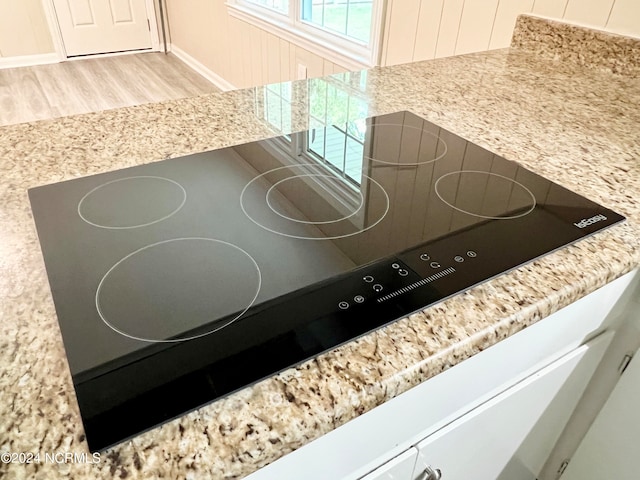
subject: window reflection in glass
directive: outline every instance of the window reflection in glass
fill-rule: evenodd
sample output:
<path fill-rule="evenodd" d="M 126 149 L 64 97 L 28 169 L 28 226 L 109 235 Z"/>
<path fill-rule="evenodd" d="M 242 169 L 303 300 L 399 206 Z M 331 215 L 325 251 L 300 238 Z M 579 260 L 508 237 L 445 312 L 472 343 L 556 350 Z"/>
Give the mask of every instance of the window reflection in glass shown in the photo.
<path fill-rule="evenodd" d="M 290 132 L 292 127 L 291 124 L 291 115 L 292 93 L 291 83 L 285 83 L 272 84 L 264 86 L 264 109 L 263 118 L 273 127 L 280 132 Z"/>
<path fill-rule="evenodd" d="M 291 157 L 309 163 L 317 163 L 333 174 L 345 179 L 356 188 L 362 183 L 362 160 L 364 156 L 366 124 L 365 119 L 368 115 L 368 107 L 365 98 L 360 92 L 363 79 L 352 78 L 350 74 L 344 74 L 327 79 L 315 79 L 308 82 L 307 91 L 309 125 L 322 125 L 298 135 L 291 135 L 293 106 L 301 103 L 295 99 L 291 82 L 274 84 L 256 88 L 256 102 L 257 114 L 267 122 L 270 127 L 283 135 L 271 141 L 279 144 L 279 148 Z"/>

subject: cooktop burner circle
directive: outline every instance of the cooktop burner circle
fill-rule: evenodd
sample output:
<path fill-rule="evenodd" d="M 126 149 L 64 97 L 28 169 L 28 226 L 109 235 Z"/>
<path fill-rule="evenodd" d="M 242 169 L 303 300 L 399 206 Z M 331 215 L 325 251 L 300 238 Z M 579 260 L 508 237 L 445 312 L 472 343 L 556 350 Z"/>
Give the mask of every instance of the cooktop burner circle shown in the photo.
<path fill-rule="evenodd" d="M 266 199 L 268 205 L 275 214 L 293 222 L 319 225 L 337 222 L 350 218 L 357 214 L 363 207 L 364 198 L 361 192 L 357 191 L 359 202 L 357 208 L 350 213 L 345 214 L 335 219 L 319 221 L 305 220 L 298 219 L 281 212 L 275 207 L 271 197 L 274 191 L 276 191 L 281 184 L 288 181 L 303 178 L 312 178 L 316 177 L 323 178 L 327 178 L 332 181 L 337 181 L 346 184 L 345 180 L 335 175 L 327 174 L 303 174 L 290 177 L 288 177 L 278 181 L 270 187 L 267 192 Z"/>
<path fill-rule="evenodd" d="M 392 123 L 383 123 L 370 126 L 371 131 L 369 135 L 375 139 L 376 136 L 385 139 L 401 138 L 404 136 L 417 135 L 419 131 L 419 139 L 417 142 L 420 147 L 417 153 L 418 161 L 401 161 L 400 159 L 403 153 L 399 142 L 397 150 L 393 153 L 398 156 L 398 161 L 385 160 L 381 158 L 364 155 L 365 159 L 377 163 L 396 166 L 417 166 L 424 165 L 435 162 L 443 158 L 447 155 L 448 149 L 446 142 L 439 136 L 422 128 L 407 125 Z M 391 130 L 398 130 L 396 133 Z M 385 130 L 377 132 L 375 130 Z"/>
<path fill-rule="evenodd" d="M 270 232 L 290 238 L 306 240 L 333 240 L 359 234 L 373 228 L 384 219 L 390 208 L 389 196 L 382 185 L 372 177 L 362 173 L 362 181 L 361 185 L 348 186 L 342 178 L 332 174 L 328 169 L 319 164 L 299 164 L 278 167 L 259 174 L 245 185 L 240 195 L 240 206 L 247 217 L 258 226 Z M 327 185 L 315 190 L 311 185 L 305 185 L 302 200 L 298 201 L 294 198 L 288 198 L 296 195 L 296 191 L 282 192 L 276 189 L 290 179 L 303 179 L 307 177 L 316 178 L 336 178 L 343 186 L 336 190 Z M 346 210 L 337 214 L 335 220 L 318 222 L 301 218 L 317 214 L 310 210 L 319 208 L 335 211 Z M 363 188 L 366 188 L 367 206 L 365 213 Z M 306 214 L 301 209 L 310 209 Z M 292 213 L 282 213 L 288 209 Z"/>
<path fill-rule="evenodd" d="M 187 196 L 186 190 L 176 181 L 161 176 L 133 176 L 117 179 L 104 183 L 94 188 L 84 195 L 78 204 L 77 211 L 82 220 L 91 225 L 99 228 L 120 230 L 144 227 L 163 221 L 174 215 L 184 206 Z"/>
<path fill-rule="evenodd" d="M 437 196 L 448 206 L 458 211 L 480 218 L 502 220 L 515 219 L 525 216 L 534 210 L 536 206 L 536 197 L 526 186 L 512 178 L 492 172 L 473 170 L 462 170 L 445 174 L 438 178 L 434 187 Z"/>
<path fill-rule="evenodd" d="M 95 296 L 95 306 L 102 321 L 115 332 L 132 339 L 148 342 L 180 342 L 208 335 L 222 329 L 242 317 L 255 302 L 261 289 L 262 279 L 259 266 L 251 255 L 237 245 L 219 239 L 200 237 L 185 237 L 166 240 L 150 244 L 131 252 L 112 266 L 100 280 Z"/>

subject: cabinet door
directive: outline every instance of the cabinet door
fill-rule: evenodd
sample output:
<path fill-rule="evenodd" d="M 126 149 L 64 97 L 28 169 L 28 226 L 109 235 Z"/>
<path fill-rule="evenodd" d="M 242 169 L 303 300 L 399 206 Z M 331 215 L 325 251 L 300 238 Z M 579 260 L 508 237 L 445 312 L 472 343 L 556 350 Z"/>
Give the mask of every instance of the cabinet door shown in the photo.
<path fill-rule="evenodd" d="M 578 348 L 431 435 L 417 445 L 419 453 L 413 478 L 418 479 L 427 465 L 441 471 L 443 480 L 535 480 L 612 338 L 614 332 L 607 332 Z"/>
<path fill-rule="evenodd" d="M 562 480 L 603 479 L 633 479 L 639 477 L 640 467 L 640 458 L 637 453 L 640 434 L 640 378 L 640 350 L 638 350 L 583 440 L 562 476 Z"/>
<path fill-rule="evenodd" d="M 360 479 L 362 480 L 411 480 L 415 465 L 418 451 L 413 447 L 399 455 L 380 467 Z"/>

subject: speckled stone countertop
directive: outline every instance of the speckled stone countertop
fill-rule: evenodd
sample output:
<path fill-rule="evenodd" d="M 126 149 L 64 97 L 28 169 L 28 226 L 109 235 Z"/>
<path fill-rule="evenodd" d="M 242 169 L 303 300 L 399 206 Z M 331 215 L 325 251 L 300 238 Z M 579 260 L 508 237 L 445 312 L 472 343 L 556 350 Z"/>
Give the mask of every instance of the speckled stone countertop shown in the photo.
<path fill-rule="evenodd" d="M 366 107 L 369 116 L 407 109 L 627 216 L 628 221 L 371 334 L 104 452 L 98 464 L 46 463 L 25 465 L 0 463 L 0 478 L 240 478 L 565 306 L 640 265 L 640 81 L 636 78 L 582 66 L 568 58 L 554 60 L 523 44 L 515 48 L 292 83 L 291 130 L 302 130 L 309 126 L 307 106 L 312 84 L 327 82 Z M 0 128 L 0 452 L 88 452 L 27 196 L 30 187 L 271 136 L 275 133 L 261 118 L 265 88 L 258 88 Z M 341 94 L 332 113 L 340 118 Z"/>

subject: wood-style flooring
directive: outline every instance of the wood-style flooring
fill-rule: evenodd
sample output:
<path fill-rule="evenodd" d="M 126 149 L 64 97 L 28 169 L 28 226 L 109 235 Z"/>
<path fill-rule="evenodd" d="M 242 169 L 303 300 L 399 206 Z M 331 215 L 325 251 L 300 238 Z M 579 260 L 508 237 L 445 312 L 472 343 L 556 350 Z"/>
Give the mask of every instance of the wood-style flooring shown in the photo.
<path fill-rule="evenodd" d="M 213 84 L 189 68 L 173 55 L 154 52 L 69 61 L 55 64 L 9 69 L 0 69 L 0 126 L 90 112 L 199 95 L 219 91 Z"/>

